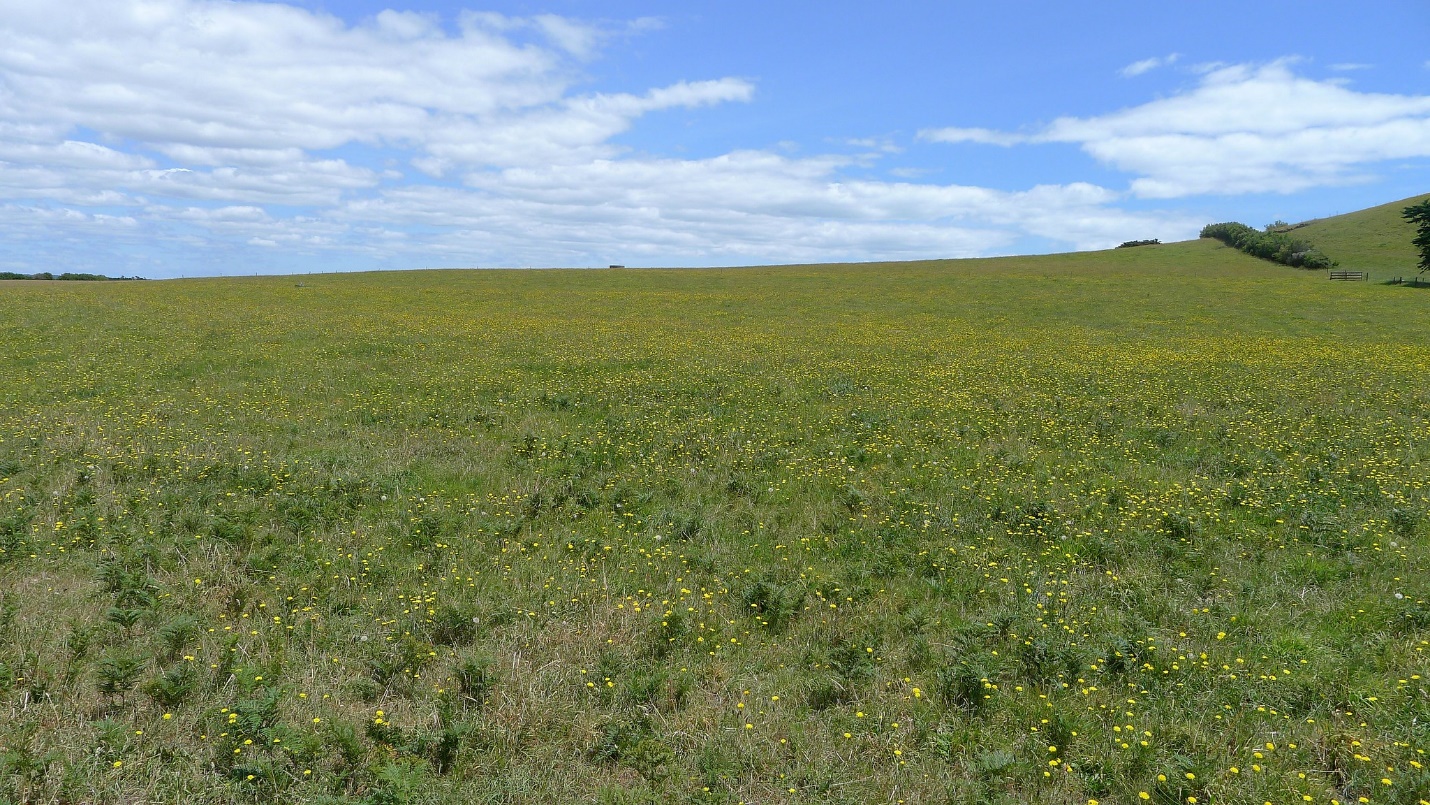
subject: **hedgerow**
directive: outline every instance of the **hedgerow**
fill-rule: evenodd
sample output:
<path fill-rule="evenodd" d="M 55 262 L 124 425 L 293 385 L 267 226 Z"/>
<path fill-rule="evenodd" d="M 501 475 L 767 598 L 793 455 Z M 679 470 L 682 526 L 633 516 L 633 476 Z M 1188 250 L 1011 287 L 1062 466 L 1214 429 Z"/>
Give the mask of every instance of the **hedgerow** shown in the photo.
<path fill-rule="evenodd" d="M 1338 264 L 1310 244 L 1279 231 L 1261 231 L 1237 222 L 1227 222 L 1207 225 L 1200 233 L 1200 238 L 1214 238 L 1253 256 L 1294 267 L 1308 269 L 1328 269 Z"/>

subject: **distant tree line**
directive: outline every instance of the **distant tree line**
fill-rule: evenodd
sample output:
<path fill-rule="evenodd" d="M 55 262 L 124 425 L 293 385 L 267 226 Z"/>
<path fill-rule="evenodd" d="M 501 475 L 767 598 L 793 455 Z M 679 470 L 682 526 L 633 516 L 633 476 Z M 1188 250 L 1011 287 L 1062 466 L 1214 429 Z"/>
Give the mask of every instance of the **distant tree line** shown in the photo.
<path fill-rule="evenodd" d="M 0 271 L 0 280 L 51 280 L 74 281 L 105 281 L 138 280 L 142 277 L 110 277 L 98 274 L 67 272 L 56 275 L 50 272 L 40 272 L 32 274 L 26 274 L 8 271 Z"/>
<path fill-rule="evenodd" d="M 1127 248 L 1154 245 L 1160 245 L 1160 239 L 1148 239 L 1146 240 L 1134 240 L 1121 243 L 1117 248 Z"/>
<path fill-rule="evenodd" d="M 1240 223 L 1228 222 L 1207 225 L 1200 233 L 1201 238 L 1213 238 L 1256 257 L 1273 261 L 1293 267 L 1308 269 L 1328 269 L 1338 264 L 1308 243 L 1281 231 L 1262 231 Z"/>

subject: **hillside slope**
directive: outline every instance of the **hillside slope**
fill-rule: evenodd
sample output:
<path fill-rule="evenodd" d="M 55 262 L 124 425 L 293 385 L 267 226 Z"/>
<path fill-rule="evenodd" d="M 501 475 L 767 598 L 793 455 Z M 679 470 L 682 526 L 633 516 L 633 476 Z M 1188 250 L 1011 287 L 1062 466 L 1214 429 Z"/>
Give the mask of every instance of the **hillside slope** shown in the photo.
<path fill-rule="evenodd" d="M 423 271 L 131 282 L 8 282 L 0 294 L 0 802 L 70 802 L 604 805 L 1119 803 L 1430 801 L 1430 662 L 1430 393 L 1427 294 L 1293 270 L 1202 240 L 1100 252 L 986 259 L 699 270 Z"/>
<path fill-rule="evenodd" d="M 1413 227 L 1401 217 L 1402 209 L 1430 197 L 1426 194 L 1338 216 L 1315 220 L 1295 229 L 1295 233 L 1340 263 L 1343 268 L 1410 274 L 1414 274 L 1417 257 L 1412 245 Z"/>

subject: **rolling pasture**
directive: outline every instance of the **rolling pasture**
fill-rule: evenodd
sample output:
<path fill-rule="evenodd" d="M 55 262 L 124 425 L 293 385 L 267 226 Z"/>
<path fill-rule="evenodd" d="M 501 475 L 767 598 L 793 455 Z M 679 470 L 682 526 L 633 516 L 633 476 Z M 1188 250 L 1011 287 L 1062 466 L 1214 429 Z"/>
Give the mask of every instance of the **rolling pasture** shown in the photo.
<path fill-rule="evenodd" d="M 1349 270 L 1370 270 L 1376 280 L 1384 281 L 1399 276 L 1408 278 L 1414 274 L 1419 255 L 1412 243 L 1415 228 L 1402 218 L 1402 211 L 1408 206 L 1430 199 L 1430 195 L 1422 195 L 1368 209 L 1307 222 L 1291 232 L 1296 236 L 1307 239 Z"/>
<path fill-rule="evenodd" d="M 679 271 L 426 272 L 115 283 L 0 283 L 0 802 L 983 803 L 1413 803 L 1430 800 L 1430 554 L 1430 321 L 1423 292 L 1368 283 L 1334 283 L 1202 241 L 1097 253 L 971 261 Z"/>

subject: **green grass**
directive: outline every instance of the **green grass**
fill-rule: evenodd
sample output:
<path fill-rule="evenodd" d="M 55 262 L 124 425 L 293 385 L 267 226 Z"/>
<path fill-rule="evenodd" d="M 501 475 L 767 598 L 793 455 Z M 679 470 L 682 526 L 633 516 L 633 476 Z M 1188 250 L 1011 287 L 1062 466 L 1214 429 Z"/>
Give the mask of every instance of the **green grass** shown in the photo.
<path fill-rule="evenodd" d="M 1097 253 L 993 260 L 687 271 L 425 272 L 99 284 L 9 284 L 0 298 L 0 798 L 28 802 L 1053 802 L 1338 802 L 1413 803 L 1430 796 L 1426 485 L 1430 459 L 1430 327 L 1421 296 L 1374 284 L 1332 283 L 1203 241 Z"/>
<path fill-rule="evenodd" d="M 1404 208 L 1427 199 L 1430 195 L 1422 195 L 1352 213 L 1311 221 L 1293 232 L 1298 237 L 1303 238 L 1340 263 L 1342 269 L 1372 271 L 1372 279 L 1383 281 L 1395 276 L 1409 277 L 1416 274 L 1419 256 L 1411 242 L 1415 232 L 1414 227 L 1400 216 Z"/>

